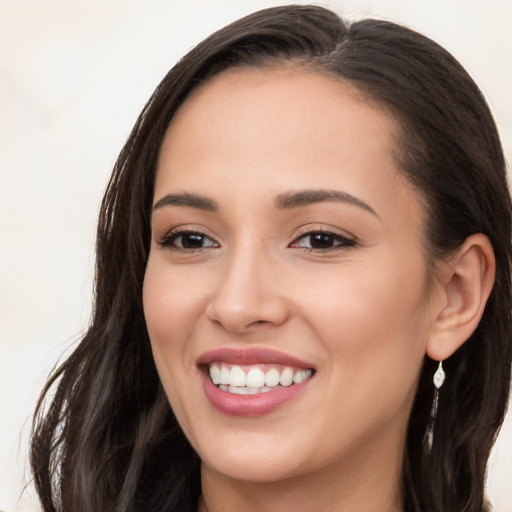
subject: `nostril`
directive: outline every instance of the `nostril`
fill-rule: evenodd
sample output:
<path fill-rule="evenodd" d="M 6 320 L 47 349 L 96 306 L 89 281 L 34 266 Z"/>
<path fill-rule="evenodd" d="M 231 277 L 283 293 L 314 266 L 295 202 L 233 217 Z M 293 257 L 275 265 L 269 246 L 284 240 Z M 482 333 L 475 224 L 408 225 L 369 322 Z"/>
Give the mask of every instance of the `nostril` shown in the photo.
<path fill-rule="evenodd" d="M 258 320 L 249 324 L 248 327 L 256 325 L 270 325 L 271 323 L 271 322 L 264 320 Z"/>
<path fill-rule="evenodd" d="M 266 293 L 254 286 L 247 285 L 244 290 L 240 290 L 240 283 L 234 286 L 231 279 L 231 286 L 228 278 L 228 282 L 224 282 L 222 289 L 212 296 L 206 310 L 206 315 L 209 320 L 224 327 L 227 331 L 242 333 L 247 329 L 263 329 L 281 324 L 286 320 L 288 313 L 285 301 L 272 291 L 267 291 Z"/>

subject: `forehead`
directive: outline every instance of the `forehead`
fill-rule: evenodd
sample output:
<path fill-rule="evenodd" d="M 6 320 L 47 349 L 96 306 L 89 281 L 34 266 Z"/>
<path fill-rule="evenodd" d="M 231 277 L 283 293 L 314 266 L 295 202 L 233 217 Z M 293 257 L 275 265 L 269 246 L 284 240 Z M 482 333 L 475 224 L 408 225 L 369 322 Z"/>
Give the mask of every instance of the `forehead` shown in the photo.
<path fill-rule="evenodd" d="M 277 144 L 306 135 L 311 141 L 321 147 L 329 143 L 326 132 L 336 133 L 341 138 L 361 130 L 373 134 L 373 139 L 367 143 L 384 145 L 389 149 L 393 144 L 392 139 L 400 130 L 394 118 L 373 102 L 354 86 L 345 80 L 306 68 L 289 67 L 283 68 L 244 68 L 227 70 L 215 76 L 194 90 L 178 110 L 172 121 L 165 138 L 164 144 L 179 131 L 180 135 L 201 137 L 204 141 L 214 139 L 222 140 L 226 138 L 228 125 L 236 128 L 239 136 L 266 128 L 267 136 L 266 145 L 272 140 Z M 207 139 L 201 136 L 207 132 Z"/>
<path fill-rule="evenodd" d="M 166 133 L 160 154 L 155 187 L 155 196 L 181 189 L 192 192 L 217 191 L 243 193 L 248 201 L 265 194 L 276 196 L 284 190 L 330 188 L 338 188 L 374 204 L 376 209 L 384 210 L 391 207 L 401 194 L 406 202 L 416 199 L 398 167 L 394 155 L 399 127 L 391 115 L 368 100 L 353 85 L 334 77 L 303 69 L 250 69 L 224 71 L 195 90 L 178 110 Z"/>

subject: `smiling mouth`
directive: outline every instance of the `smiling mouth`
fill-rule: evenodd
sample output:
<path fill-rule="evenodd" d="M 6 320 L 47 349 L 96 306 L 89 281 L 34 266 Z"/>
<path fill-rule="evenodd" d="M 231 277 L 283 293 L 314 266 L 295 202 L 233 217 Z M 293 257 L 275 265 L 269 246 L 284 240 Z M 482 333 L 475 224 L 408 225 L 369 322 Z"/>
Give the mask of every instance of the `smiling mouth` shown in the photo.
<path fill-rule="evenodd" d="M 291 386 L 302 383 L 312 377 L 314 370 L 274 364 L 266 365 L 262 364 L 250 365 L 235 365 L 222 362 L 214 362 L 208 365 L 208 372 L 211 382 L 221 390 L 231 394 L 246 395 L 251 395 L 265 393 L 277 389 Z"/>

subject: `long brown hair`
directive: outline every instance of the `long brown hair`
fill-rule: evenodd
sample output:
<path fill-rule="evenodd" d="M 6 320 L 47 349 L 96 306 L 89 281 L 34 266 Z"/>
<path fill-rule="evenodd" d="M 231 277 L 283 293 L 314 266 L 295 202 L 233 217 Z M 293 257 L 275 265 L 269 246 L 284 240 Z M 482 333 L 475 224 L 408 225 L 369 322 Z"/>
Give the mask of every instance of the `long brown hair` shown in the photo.
<path fill-rule="evenodd" d="M 102 204 L 97 235 L 97 260 L 94 309 L 91 325 L 73 354 L 54 372 L 43 391 L 34 420 L 31 460 L 34 478 L 45 511 L 86 512 L 183 511 L 196 509 L 200 488 L 198 458 L 181 431 L 161 387 L 152 357 L 142 309 L 141 290 L 150 242 L 149 219 L 157 157 L 164 134 L 178 107 L 196 86 L 228 68 L 277 64 L 289 61 L 348 81 L 396 118 L 403 130 L 395 152 L 399 167 L 424 198 L 428 208 L 427 250 L 435 259 L 458 247 L 472 233 L 483 233 L 490 238 L 497 259 L 496 280 L 479 327 L 469 340 L 444 365 L 449 378 L 442 388 L 432 450 L 424 450 L 423 439 L 431 408 L 433 363 L 426 358 L 409 424 L 402 476 L 406 511 L 481 512 L 485 509 L 484 485 L 488 456 L 504 417 L 509 389 L 512 354 L 511 327 L 511 209 L 504 158 L 496 128 L 483 95 L 459 63 L 439 45 L 416 32 L 393 23 L 368 19 L 348 24 L 332 12 L 320 7 L 291 5 L 263 10 L 241 19 L 210 36 L 187 54 L 165 77 L 147 103 L 117 161 Z"/>

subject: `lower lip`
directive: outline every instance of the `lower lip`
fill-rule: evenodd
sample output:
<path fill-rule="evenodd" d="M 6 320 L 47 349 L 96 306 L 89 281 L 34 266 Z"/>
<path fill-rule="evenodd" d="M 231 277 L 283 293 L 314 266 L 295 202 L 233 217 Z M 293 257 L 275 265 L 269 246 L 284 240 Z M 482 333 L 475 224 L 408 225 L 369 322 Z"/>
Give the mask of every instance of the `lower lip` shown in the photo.
<path fill-rule="evenodd" d="M 227 415 L 244 417 L 259 416 L 272 412 L 295 398 L 304 390 L 311 380 L 310 378 L 299 384 L 294 384 L 288 387 L 281 387 L 271 391 L 252 395 L 241 395 L 230 393 L 223 391 L 213 384 L 205 372 L 201 371 L 203 388 L 207 398 L 212 406 L 220 412 Z"/>

